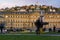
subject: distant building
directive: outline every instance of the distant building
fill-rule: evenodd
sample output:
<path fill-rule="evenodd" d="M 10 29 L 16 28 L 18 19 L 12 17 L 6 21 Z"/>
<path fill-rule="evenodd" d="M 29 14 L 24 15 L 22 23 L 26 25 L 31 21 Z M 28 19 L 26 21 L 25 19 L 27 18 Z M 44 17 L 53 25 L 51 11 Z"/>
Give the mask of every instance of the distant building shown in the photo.
<path fill-rule="evenodd" d="M 40 13 L 41 12 L 28 12 L 30 13 L 26 12 L 0 12 L 0 16 L 3 16 L 5 21 L 6 21 L 6 27 L 9 28 L 9 27 L 20 28 L 26 27 L 27 28 L 31 28 L 35 27 L 35 26 L 34 22 L 41 16 Z M 49 28 L 54 26 L 54 25 L 58 28 L 60 28 L 60 14 L 56 13 L 55 14 L 51 13 L 46 13 L 43 15 L 44 17 L 43 21 L 46 22 L 50 23 L 49 24 L 44 26 L 44 27 Z M 0 18 L 0 20 L 1 20 L 1 19 Z"/>
<path fill-rule="evenodd" d="M 41 15 L 41 11 L 38 5 L 35 10 L 34 8 L 36 7 L 33 6 L 31 7 L 32 9 L 29 9 L 27 12 L 25 9 L 21 9 L 21 11 L 19 8 L 19 11 L 6 12 L 0 12 L 0 16 L 4 17 L 3 20 L 3 21 L 7 22 L 6 23 L 5 27 L 8 28 L 12 27 L 15 28 L 35 28 L 35 24 L 34 24 L 36 21 Z M 43 12 L 43 20 L 44 22 L 48 22 L 49 24 L 48 25 L 44 25 L 44 27 L 49 28 L 55 27 L 54 26 L 55 24 L 56 28 L 60 28 L 60 14 L 56 12 L 55 13 L 55 9 L 52 10 L 54 11 L 50 12 L 52 9 L 50 9 L 49 13 L 47 10 L 47 12 Z M 32 10 L 33 8 L 34 10 L 33 12 Z M 28 6 L 27 9 L 29 8 Z M 2 22 L 1 18 L 0 19 Z M 44 7 L 45 7 L 45 6 L 44 5 Z M 25 11 L 26 11 L 26 12 L 25 13 Z M 28 13 L 28 11 L 29 11 L 29 12 Z"/>
<path fill-rule="evenodd" d="M 31 28 L 35 27 L 34 22 L 38 19 L 39 15 L 39 13 L 35 12 L 28 12 L 30 13 L 24 12 L 0 12 L 0 16 L 4 17 L 4 19 L 6 22 L 6 27 L 8 28 L 12 27 L 17 28 L 21 28 L 26 27 L 27 28 Z M 1 19 L 1 21 L 2 21 L 2 20 Z"/>

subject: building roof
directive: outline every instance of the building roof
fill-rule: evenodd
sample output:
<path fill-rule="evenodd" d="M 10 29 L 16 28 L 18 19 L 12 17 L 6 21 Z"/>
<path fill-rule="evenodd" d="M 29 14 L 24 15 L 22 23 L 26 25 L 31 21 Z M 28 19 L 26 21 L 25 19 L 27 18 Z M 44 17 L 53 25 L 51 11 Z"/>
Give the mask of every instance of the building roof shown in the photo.
<path fill-rule="evenodd" d="M 0 14 L 29 14 L 34 12 L 0 12 Z"/>

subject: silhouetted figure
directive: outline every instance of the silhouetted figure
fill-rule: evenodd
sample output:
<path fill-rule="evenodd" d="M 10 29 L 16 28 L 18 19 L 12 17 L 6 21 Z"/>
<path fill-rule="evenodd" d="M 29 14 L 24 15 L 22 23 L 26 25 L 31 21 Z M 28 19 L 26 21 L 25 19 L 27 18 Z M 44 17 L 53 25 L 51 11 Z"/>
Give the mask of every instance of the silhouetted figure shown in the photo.
<path fill-rule="evenodd" d="M 56 27 L 54 26 L 53 28 L 53 32 L 55 32 L 56 31 Z"/>
<path fill-rule="evenodd" d="M 5 23 L 1 22 L 3 23 L 0 23 L 0 28 L 2 34 L 3 32 L 3 31 Z"/>
<path fill-rule="evenodd" d="M 49 28 L 49 32 L 53 31 L 51 30 L 53 29 Z"/>
<path fill-rule="evenodd" d="M 10 31 L 13 31 L 13 27 L 10 27 Z"/>

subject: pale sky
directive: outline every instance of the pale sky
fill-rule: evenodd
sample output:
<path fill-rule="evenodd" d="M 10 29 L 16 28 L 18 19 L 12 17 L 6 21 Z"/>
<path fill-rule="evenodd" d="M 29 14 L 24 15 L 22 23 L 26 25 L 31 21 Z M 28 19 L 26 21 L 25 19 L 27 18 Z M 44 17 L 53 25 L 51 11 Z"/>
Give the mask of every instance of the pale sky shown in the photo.
<path fill-rule="evenodd" d="M 11 7 L 18 6 L 22 6 L 27 5 L 36 4 L 37 1 L 38 1 L 40 5 L 51 5 L 55 7 L 60 7 L 60 0 L 4 0 L 0 0 L 0 8 Z"/>

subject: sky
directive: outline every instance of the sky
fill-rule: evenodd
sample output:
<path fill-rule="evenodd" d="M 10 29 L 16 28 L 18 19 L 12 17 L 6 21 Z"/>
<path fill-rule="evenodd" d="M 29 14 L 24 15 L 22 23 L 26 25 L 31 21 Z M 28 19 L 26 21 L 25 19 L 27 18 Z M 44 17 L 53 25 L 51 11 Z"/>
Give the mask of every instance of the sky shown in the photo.
<path fill-rule="evenodd" d="M 56 7 L 60 7 L 60 0 L 0 0 L 0 8 L 4 8 L 8 7 L 11 8 L 9 7 L 21 6 L 34 4 L 35 5 L 37 1 L 39 2 L 38 5 L 47 5 Z"/>

